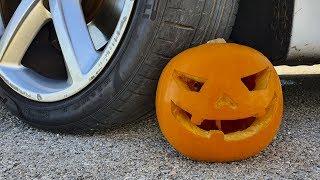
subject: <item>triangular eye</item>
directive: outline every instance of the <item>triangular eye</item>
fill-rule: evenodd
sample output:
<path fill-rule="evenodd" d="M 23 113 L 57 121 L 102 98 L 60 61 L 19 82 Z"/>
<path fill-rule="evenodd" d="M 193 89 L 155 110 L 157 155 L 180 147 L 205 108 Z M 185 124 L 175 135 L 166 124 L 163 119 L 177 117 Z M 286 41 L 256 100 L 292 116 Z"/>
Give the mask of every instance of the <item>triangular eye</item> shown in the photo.
<path fill-rule="evenodd" d="M 181 87 L 187 90 L 196 92 L 200 92 L 201 89 L 205 82 L 205 80 L 201 78 L 189 75 L 181 72 L 175 71 L 173 77 L 174 75 L 174 78 L 180 87 Z"/>
<path fill-rule="evenodd" d="M 270 72 L 269 68 L 268 68 L 249 76 L 245 77 L 241 79 L 244 84 L 248 89 L 249 91 L 262 90 L 267 88 L 269 82 Z"/>

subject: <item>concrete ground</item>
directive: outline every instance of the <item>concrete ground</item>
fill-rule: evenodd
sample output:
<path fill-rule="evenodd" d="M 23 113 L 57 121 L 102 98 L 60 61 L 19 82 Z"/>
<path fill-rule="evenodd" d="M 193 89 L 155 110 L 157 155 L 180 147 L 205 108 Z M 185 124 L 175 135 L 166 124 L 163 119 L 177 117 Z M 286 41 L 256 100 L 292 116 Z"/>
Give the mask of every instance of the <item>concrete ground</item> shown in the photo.
<path fill-rule="evenodd" d="M 320 179 L 320 77 L 304 77 L 283 79 L 285 99 L 285 114 L 283 123 L 278 136 L 272 144 L 262 153 L 258 156 L 244 161 L 224 164 L 214 163 L 204 163 L 192 161 L 180 155 L 166 142 L 160 132 L 155 118 L 146 119 L 141 122 L 108 131 L 102 134 L 86 135 L 76 135 L 78 136 L 55 134 L 35 129 L 21 122 L 10 114 L 4 107 L 0 106 L 0 179 L 30 178 L 35 179 L 56 179 L 60 178 L 73 179 L 107 179 L 111 178 L 128 179 L 142 178 L 163 179 L 169 178 L 204 179 L 244 179 L 268 179 L 272 178 L 291 179 Z"/>

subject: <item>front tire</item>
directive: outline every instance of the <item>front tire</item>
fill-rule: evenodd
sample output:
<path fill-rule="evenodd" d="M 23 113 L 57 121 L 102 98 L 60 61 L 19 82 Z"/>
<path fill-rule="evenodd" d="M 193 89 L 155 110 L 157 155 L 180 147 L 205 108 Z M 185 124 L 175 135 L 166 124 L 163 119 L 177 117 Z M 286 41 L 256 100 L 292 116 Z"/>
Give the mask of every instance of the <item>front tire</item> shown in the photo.
<path fill-rule="evenodd" d="M 219 1 L 211 0 L 181 0 L 177 1 L 167 0 L 137 0 L 135 3 L 135 8 L 125 35 L 121 43 L 109 64 L 91 84 L 75 95 L 63 100 L 55 102 L 38 102 L 26 98 L 18 94 L 4 82 L 1 83 L 0 93 L 2 100 L 8 107 L 25 121 L 37 127 L 50 130 L 63 130 L 72 131 L 98 129 L 103 129 L 108 127 L 115 126 L 139 119 L 154 110 L 154 101 L 157 82 L 162 70 L 172 57 L 188 48 L 208 41 L 215 38 L 223 38 L 228 39 L 235 19 L 238 4 L 238 0 L 223 0 Z"/>

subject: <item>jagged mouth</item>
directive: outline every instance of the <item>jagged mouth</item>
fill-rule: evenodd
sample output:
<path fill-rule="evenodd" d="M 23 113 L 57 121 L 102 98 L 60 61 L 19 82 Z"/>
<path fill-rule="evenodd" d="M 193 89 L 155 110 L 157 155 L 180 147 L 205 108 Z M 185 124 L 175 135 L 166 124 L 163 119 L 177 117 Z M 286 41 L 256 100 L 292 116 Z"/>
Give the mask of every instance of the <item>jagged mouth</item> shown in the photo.
<path fill-rule="evenodd" d="M 192 124 L 191 119 L 192 115 L 182 109 L 173 102 L 171 102 L 171 109 L 172 113 L 176 120 L 177 120 L 189 131 L 197 135 L 208 138 L 215 134 L 222 134 L 225 140 L 228 141 L 243 139 L 247 138 L 255 134 L 260 131 L 263 127 L 267 126 L 272 120 L 273 112 L 275 111 L 277 98 L 276 93 L 272 100 L 266 109 L 266 112 L 264 116 L 253 116 L 245 118 L 233 120 L 203 120 L 200 125 Z"/>
<path fill-rule="evenodd" d="M 248 128 L 256 121 L 256 117 L 248 117 L 248 118 L 233 120 L 205 120 L 200 124 L 202 125 L 196 125 L 201 129 L 206 131 L 210 131 L 217 130 L 223 132 L 224 134 L 228 134 L 239 131 L 242 131 Z"/>

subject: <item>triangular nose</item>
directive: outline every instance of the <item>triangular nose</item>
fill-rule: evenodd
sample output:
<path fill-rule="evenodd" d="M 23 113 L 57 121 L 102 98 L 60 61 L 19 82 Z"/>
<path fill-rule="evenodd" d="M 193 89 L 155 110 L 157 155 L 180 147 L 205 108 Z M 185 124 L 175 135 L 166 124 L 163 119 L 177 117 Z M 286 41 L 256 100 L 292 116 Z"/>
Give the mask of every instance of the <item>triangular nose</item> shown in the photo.
<path fill-rule="evenodd" d="M 217 100 L 215 105 L 217 109 L 221 109 L 225 107 L 233 109 L 237 109 L 238 107 L 238 105 L 232 98 L 225 94 L 222 95 L 222 96 L 217 99 L 219 100 Z"/>

